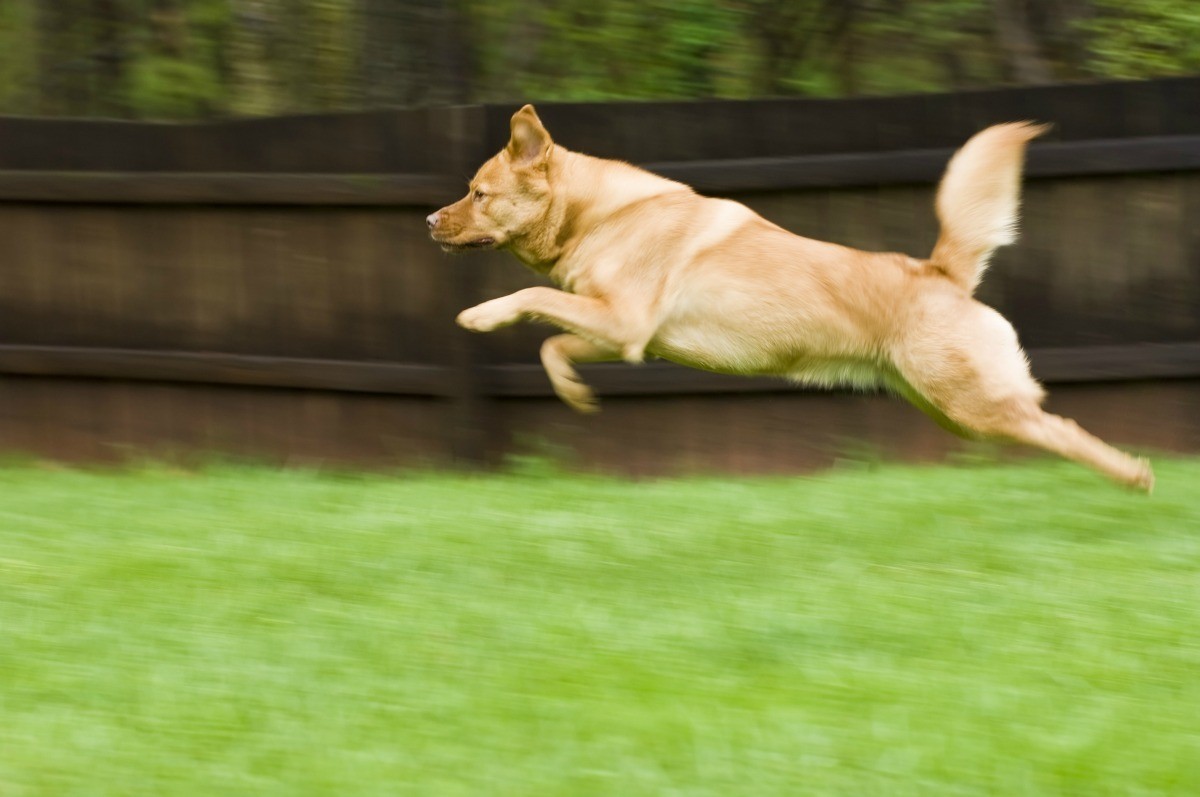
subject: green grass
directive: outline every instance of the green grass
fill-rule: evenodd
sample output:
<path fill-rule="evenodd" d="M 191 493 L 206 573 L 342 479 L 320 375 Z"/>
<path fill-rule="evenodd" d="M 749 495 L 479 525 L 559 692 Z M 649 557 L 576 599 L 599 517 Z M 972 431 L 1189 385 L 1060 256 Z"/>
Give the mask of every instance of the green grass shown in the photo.
<path fill-rule="evenodd" d="M 0 795 L 572 795 L 1200 795 L 1200 460 L 1160 461 L 1155 496 L 1129 494 L 1067 464 L 842 470 L 814 478 L 692 479 L 635 483 L 532 469 L 503 476 L 362 475 L 219 466 L 189 472 L 157 467 L 106 473 L 10 465 L 0 476 Z"/>

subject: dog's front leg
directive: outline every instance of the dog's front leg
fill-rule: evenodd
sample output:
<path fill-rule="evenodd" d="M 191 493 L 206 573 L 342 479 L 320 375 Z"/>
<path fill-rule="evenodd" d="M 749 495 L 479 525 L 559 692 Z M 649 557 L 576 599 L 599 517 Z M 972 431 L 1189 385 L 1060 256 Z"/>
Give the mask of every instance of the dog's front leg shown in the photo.
<path fill-rule="evenodd" d="M 541 348 L 541 359 L 545 370 L 556 393 L 565 403 L 580 413 L 592 413 L 598 410 L 597 402 L 590 387 L 581 380 L 576 370 L 572 367 L 574 363 L 601 362 L 620 359 L 617 352 L 571 333 L 565 333 L 545 339 Z"/>
<path fill-rule="evenodd" d="M 464 310 L 457 318 L 458 325 L 474 331 L 487 332 L 525 319 L 549 322 L 615 352 L 628 362 L 641 362 L 653 332 L 649 324 L 638 318 L 636 313 L 626 312 L 618 316 L 609 303 L 601 299 L 573 294 L 545 287 L 532 287 Z"/>

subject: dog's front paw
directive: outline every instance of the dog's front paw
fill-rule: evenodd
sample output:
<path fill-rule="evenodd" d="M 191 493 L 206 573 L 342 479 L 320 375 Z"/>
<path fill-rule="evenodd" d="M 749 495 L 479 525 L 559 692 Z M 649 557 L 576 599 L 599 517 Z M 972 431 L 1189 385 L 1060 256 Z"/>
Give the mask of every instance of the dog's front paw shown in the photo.
<path fill-rule="evenodd" d="M 585 414 L 594 414 L 600 410 L 598 401 L 590 387 L 576 377 L 556 380 L 553 383 L 554 390 L 561 400 L 578 413 Z"/>
<path fill-rule="evenodd" d="M 466 329 L 478 332 L 488 332 L 513 323 L 517 320 L 517 314 L 513 312 L 504 299 L 495 299 L 467 309 L 461 312 L 456 319 L 457 324 Z"/>

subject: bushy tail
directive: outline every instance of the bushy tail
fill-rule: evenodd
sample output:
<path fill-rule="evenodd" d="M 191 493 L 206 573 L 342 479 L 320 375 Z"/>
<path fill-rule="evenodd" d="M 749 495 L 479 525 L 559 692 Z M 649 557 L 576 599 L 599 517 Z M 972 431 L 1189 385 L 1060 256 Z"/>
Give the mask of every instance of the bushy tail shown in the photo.
<path fill-rule="evenodd" d="M 930 258 L 930 264 L 971 293 L 978 286 L 993 250 L 1016 241 L 1021 173 L 1027 143 L 1050 127 L 1025 121 L 989 127 L 972 137 L 951 159 L 938 191 L 935 208 L 942 229 Z"/>

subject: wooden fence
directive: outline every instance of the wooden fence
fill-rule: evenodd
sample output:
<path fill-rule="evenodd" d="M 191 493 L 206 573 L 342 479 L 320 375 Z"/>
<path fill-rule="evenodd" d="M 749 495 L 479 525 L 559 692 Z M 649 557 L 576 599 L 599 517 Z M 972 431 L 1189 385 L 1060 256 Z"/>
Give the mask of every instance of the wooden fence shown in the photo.
<path fill-rule="evenodd" d="M 659 364 L 584 368 L 605 403 L 600 416 L 576 417 L 554 399 L 535 356 L 547 328 L 521 326 L 482 337 L 457 330 L 452 319 L 462 307 L 536 281 L 501 253 L 449 258 L 428 240 L 422 218 L 463 191 L 465 177 L 506 140 L 510 107 L 471 106 L 179 125 L 0 118 L 0 449 L 77 461 L 210 450 L 282 461 L 390 464 L 492 462 L 533 440 L 575 452 L 580 464 L 639 473 L 687 469 L 796 470 L 869 448 L 904 457 L 939 457 L 960 445 L 909 407 L 888 397 L 800 390 L 777 381 L 731 378 Z M 1033 146 L 1028 163 L 1022 241 L 999 255 L 980 295 L 1013 320 L 1052 396 L 1051 407 L 1074 415 L 1095 431 L 1130 445 L 1196 451 L 1200 445 L 1200 78 L 860 100 L 545 105 L 538 110 L 557 141 L 574 149 L 637 162 L 712 194 L 733 196 L 797 233 L 861 247 L 927 255 L 936 235 L 933 188 L 953 148 L 989 122 L 1030 118 L 1056 123 L 1054 133 Z"/>

